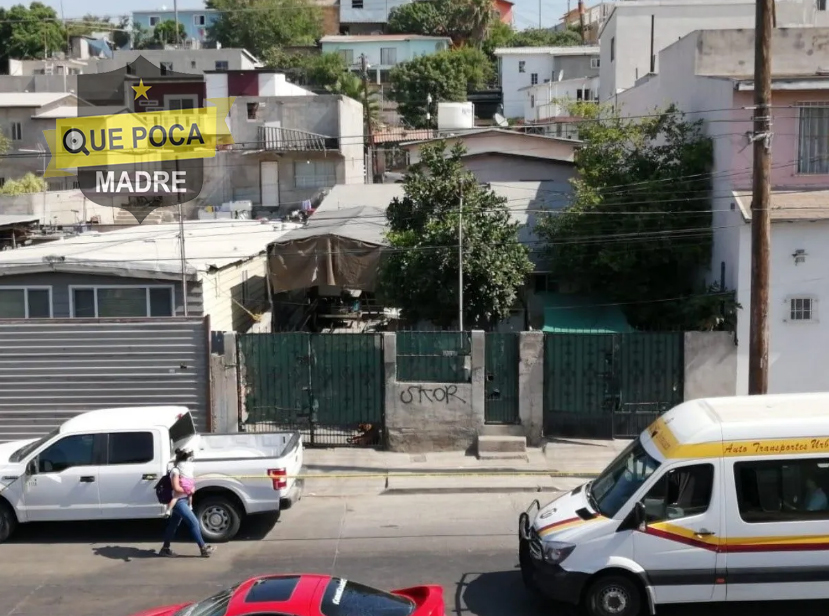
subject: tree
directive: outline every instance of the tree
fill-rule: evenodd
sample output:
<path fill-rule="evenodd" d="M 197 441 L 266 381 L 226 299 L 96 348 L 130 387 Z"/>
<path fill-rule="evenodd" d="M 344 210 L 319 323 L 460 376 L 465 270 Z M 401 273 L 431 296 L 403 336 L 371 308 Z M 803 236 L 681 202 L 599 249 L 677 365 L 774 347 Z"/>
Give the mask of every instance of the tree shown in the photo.
<path fill-rule="evenodd" d="M 391 88 L 390 98 L 398 103 L 398 111 L 407 125 L 412 128 L 424 128 L 436 126 L 437 103 L 447 101 L 461 102 L 466 100 L 467 90 L 484 87 L 491 80 L 493 73 L 492 66 L 485 54 L 479 50 L 471 48 L 465 48 L 458 50 L 450 50 L 427 56 L 422 56 L 410 61 L 399 64 L 390 72 Z M 427 120 L 427 113 L 431 114 L 431 118 Z"/>
<path fill-rule="evenodd" d="M 103 31 L 110 31 L 112 27 L 111 19 L 107 16 L 97 16 L 90 14 L 86 14 L 83 18 L 66 23 L 67 36 L 86 36 L 94 32 Z"/>
<path fill-rule="evenodd" d="M 263 55 L 271 49 L 288 46 L 313 45 L 322 34 L 323 15 L 321 7 L 314 4 L 309 0 L 246 0 L 243 4 L 237 0 L 208 0 L 205 6 L 222 12 L 218 20 L 208 28 L 208 38 L 228 48 L 244 48 L 258 57 Z"/>
<path fill-rule="evenodd" d="M 0 155 L 5 154 L 11 149 L 11 140 L 4 134 L 0 131 Z"/>
<path fill-rule="evenodd" d="M 480 47 L 484 42 L 491 27 L 498 21 L 495 17 L 497 13 L 494 8 L 491 0 L 416 0 L 416 1 L 396 7 L 390 11 L 387 26 L 389 33 L 416 34 L 430 36 L 444 36 L 451 37 L 456 45 L 468 43 Z"/>
<path fill-rule="evenodd" d="M 112 31 L 111 38 L 116 49 L 128 48 L 131 40 L 129 28 L 130 26 L 130 18 L 127 16 L 122 16 Z"/>
<path fill-rule="evenodd" d="M 12 179 L 8 180 L 0 189 L 0 194 L 5 195 L 18 195 L 38 192 L 42 192 L 46 190 L 46 183 L 42 178 L 37 176 L 32 173 L 28 173 L 18 180 Z"/>
<path fill-rule="evenodd" d="M 273 47 L 263 54 L 262 59 L 265 65 L 269 68 L 277 69 L 285 73 L 291 81 L 300 85 L 316 86 L 326 88 L 336 84 L 341 75 L 349 70 L 342 56 L 336 53 L 309 54 L 294 52 L 286 52 L 283 48 Z"/>
<path fill-rule="evenodd" d="M 427 36 L 450 36 L 448 28 L 448 22 L 445 10 L 448 4 L 444 1 L 437 2 L 421 1 L 415 1 L 395 7 L 390 11 L 386 26 L 389 33 L 394 34 L 415 34 Z"/>
<path fill-rule="evenodd" d="M 186 33 L 184 25 L 180 22 L 177 23 L 173 20 L 166 20 L 157 24 L 154 28 L 152 37 L 155 43 L 161 45 L 169 44 L 173 45 L 185 43 L 186 38 Z"/>
<path fill-rule="evenodd" d="M 338 77 L 334 84 L 327 86 L 327 90 L 335 94 L 339 94 L 350 98 L 359 102 L 364 105 L 364 114 L 367 113 L 368 119 L 373 129 L 380 126 L 380 106 L 376 90 L 375 91 L 369 90 L 367 101 L 364 91 L 364 87 L 361 79 L 355 74 L 351 72 L 343 72 Z"/>
<path fill-rule="evenodd" d="M 525 46 L 530 47 L 553 46 L 574 46 L 581 45 L 581 38 L 578 33 L 568 29 L 568 30 L 555 31 L 546 29 L 528 29 L 516 32 L 508 43 L 509 47 L 520 47 Z"/>
<path fill-rule="evenodd" d="M 518 299 L 518 293 L 532 269 L 527 248 L 518 241 L 518 224 L 511 221 L 507 200 L 477 182 L 473 174 L 464 168 L 462 157 L 466 149 L 458 143 L 447 155 L 445 141 L 421 148 L 421 162 L 410 168 L 404 179 L 404 197 L 393 201 L 387 209 L 389 250 L 382 263 L 379 276 L 379 292 L 385 304 L 401 308 L 406 319 L 413 322 L 425 320 L 447 327 L 455 321 L 458 313 L 458 217 L 462 193 L 464 326 L 489 329 L 508 316 Z"/>
<path fill-rule="evenodd" d="M 574 191 L 572 205 L 563 212 L 541 218 L 536 229 L 540 237 L 546 240 L 554 274 L 563 282 L 572 283 L 578 292 L 621 303 L 632 325 L 651 329 L 695 327 L 709 317 L 699 311 L 720 304 L 724 297 L 716 294 L 714 302 L 690 304 L 687 298 L 710 292 L 698 285 L 700 272 L 709 266 L 712 232 L 710 172 L 713 160 L 713 142 L 701 132 L 701 121 L 690 122 L 673 106 L 642 118 L 624 118 L 610 107 L 587 103 L 570 103 L 570 115 L 581 116 L 580 137 L 583 141 L 575 159 L 579 176 L 573 181 Z"/>
<path fill-rule="evenodd" d="M 32 2 L 28 8 L 21 4 L 13 6 L 8 9 L 0 8 L 0 58 L 5 62 L 9 59 L 39 59 L 65 49 L 66 45 L 66 32 L 53 9 L 39 2 Z"/>
<path fill-rule="evenodd" d="M 146 49 L 153 44 L 154 40 L 153 34 L 145 27 L 139 23 L 135 23 L 132 27 L 131 36 L 131 45 L 133 50 L 141 50 Z"/>

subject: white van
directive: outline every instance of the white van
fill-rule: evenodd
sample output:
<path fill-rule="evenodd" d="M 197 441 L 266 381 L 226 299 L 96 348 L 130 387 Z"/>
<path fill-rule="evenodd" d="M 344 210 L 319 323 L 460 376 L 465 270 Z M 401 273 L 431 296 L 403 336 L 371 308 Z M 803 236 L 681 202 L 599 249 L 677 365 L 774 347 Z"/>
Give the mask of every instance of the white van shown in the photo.
<path fill-rule="evenodd" d="M 590 616 L 634 616 L 646 607 L 654 615 L 657 605 L 723 601 L 823 599 L 829 596 L 829 393 L 716 398 L 685 402 L 666 413 L 639 436 L 597 478 L 541 507 L 536 500 L 519 519 L 519 556 L 525 584 L 553 599 L 582 606 Z"/>

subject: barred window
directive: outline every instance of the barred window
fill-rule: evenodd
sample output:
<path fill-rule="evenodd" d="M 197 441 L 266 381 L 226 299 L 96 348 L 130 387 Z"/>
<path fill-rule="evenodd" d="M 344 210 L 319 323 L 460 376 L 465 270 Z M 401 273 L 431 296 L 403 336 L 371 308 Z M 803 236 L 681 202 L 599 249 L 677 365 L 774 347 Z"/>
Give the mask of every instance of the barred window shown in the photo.
<path fill-rule="evenodd" d="M 829 174 L 829 106 L 825 103 L 799 103 L 798 166 L 798 174 Z"/>

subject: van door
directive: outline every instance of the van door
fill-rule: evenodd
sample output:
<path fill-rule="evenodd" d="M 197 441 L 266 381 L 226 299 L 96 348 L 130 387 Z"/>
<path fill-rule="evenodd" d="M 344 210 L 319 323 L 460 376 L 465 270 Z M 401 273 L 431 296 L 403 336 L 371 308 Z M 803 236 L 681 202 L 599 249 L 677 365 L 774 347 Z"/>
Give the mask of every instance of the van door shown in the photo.
<path fill-rule="evenodd" d="M 100 517 L 99 487 L 98 480 L 100 463 L 103 458 L 103 434 L 78 434 L 65 436 L 51 444 L 33 459 L 35 472 L 26 477 L 23 493 L 23 508 L 29 521 L 47 521 L 94 520 Z"/>
<path fill-rule="evenodd" d="M 163 512 L 164 506 L 158 503 L 154 489 L 161 476 L 162 468 L 160 435 L 158 431 L 145 430 L 141 431 L 120 431 L 107 434 L 107 463 L 101 467 L 99 484 L 102 513 L 103 519 L 126 519 L 159 517 Z"/>
<path fill-rule="evenodd" d="M 634 532 L 634 560 L 644 568 L 654 590 L 657 603 L 675 603 L 712 601 L 717 580 L 717 564 L 721 525 L 721 490 L 717 489 L 721 470 L 721 460 L 713 460 L 673 467 L 656 481 L 643 499 L 647 521 L 644 531 Z"/>

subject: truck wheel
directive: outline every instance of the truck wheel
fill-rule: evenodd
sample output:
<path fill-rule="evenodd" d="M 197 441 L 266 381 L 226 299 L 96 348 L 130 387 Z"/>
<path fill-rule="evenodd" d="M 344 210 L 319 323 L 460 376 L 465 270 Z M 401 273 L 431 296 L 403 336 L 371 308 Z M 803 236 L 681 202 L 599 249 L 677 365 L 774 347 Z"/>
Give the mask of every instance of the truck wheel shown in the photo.
<path fill-rule="evenodd" d="M 638 586 L 627 578 L 619 575 L 608 575 L 598 578 L 589 588 L 585 597 L 585 610 L 589 616 L 638 616 L 641 609 L 641 595 Z"/>
<path fill-rule="evenodd" d="M 12 507 L 0 498 L 0 543 L 5 542 L 15 531 L 17 524 L 17 519 Z"/>
<path fill-rule="evenodd" d="M 204 539 L 209 542 L 225 542 L 230 540 L 238 533 L 241 523 L 241 514 L 236 504 L 226 497 L 218 496 L 211 496 L 203 499 L 196 504 L 195 513 L 200 525 Z"/>

